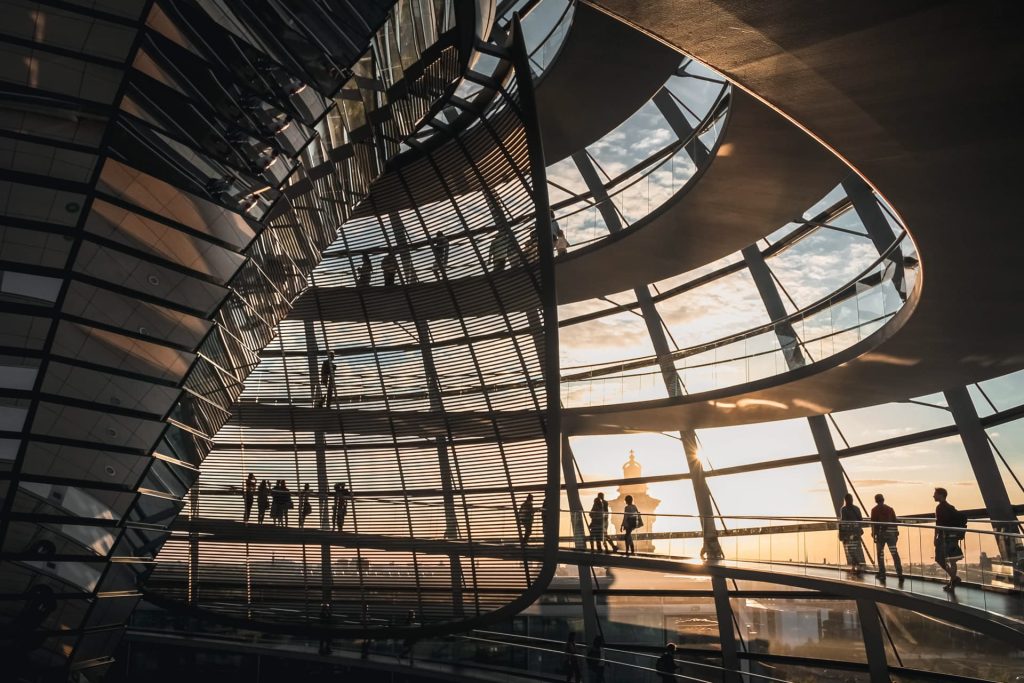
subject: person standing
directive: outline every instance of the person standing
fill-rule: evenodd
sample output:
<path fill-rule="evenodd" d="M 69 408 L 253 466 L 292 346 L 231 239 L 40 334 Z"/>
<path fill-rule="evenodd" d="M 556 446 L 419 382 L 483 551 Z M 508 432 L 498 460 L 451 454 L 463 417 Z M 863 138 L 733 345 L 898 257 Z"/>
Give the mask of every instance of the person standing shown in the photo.
<path fill-rule="evenodd" d="M 294 503 L 292 493 L 288 488 L 285 480 L 281 480 L 280 484 L 281 488 L 282 507 L 281 510 L 281 522 L 284 527 L 289 527 L 289 511 L 294 508 Z"/>
<path fill-rule="evenodd" d="M 380 265 L 383 276 L 384 286 L 390 287 L 394 285 L 398 271 L 398 261 L 393 251 L 389 249 L 382 259 Z"/>
<path fill-rule="evenodd" d="M 270 517 L 274 526 L 279 526 L 282 524 L 284 499 L 282 490 L 283 486 L 282 480 L 277 480 L 274 485 L 270 490 L 271 503 L 270 510 Z"/>
<path fill-rule="evenodd" d="M 267 511 L 270 507 L 270 488 L 268 480 L 262 480 L 259 485 L 257 492 L 258 524 L 263 525 Z"/>
<path fill-rule="evenodd" d="M 243 485 L 243 495 L 244 509 L 243 522 L 247 524 L 251 516 L 252 508 L 255 500 L 257 489 L 257 483 L 253 473 L 249 473 Z"/>
<path fill-rule="evenodd" d="M 343 483 L 336 483 L 334 489 L 334 497 L 332 513 L 332 530 L 342 531 L 345 519 L 347 513 L 348 503 L 351 493 Z"/>
<path fill-rule="evenodd" d="M 565 649 L 566 663 L 565 661 L 566 675 L 566 683 L 582 683 L 582 673 L 576 651 L 576 632 L 570 631 L 566 642 Z"/>
<path fill-rule="evenodd" d="M 442 231 L 438 231 L 430 241 L 430 245 L 434 258 L 433 273 L 435 278 L 440 280 L 442 274 L 446 272 L 447 263 L 449 254 L 449 241 Z"/>
<path fill-rule="evenodd" d="M 605 661 L 603 657 L 603 649 L 604 641 L 603 636 L 597 635 L 594 639 L 591 647 L 586 654 L 587 664 L 589 674 L 588 679 L 589 683 L 604 683 Z"/>
<path fill-rule="evenodd" d="M 851 574 L 859 575 L 863 572 L 864 558 L 861 540 L 863 533 L 863 516 L 859 507 L 853 504 L 853 494 L 846 494 L 844 498 L 844 506 L 840 509 L 839 536 L 842 542 Z"/>
<path fill-rule="evenodd" d="M 595 552 L 606 551 L 608 505 L 604 498 L 603 492 L 599 492 L 595 498 L 590 513 L 590 520 L 589 527 L 591 550 Z"/>
<path fill-rule="evenodd" d="M 303 527 L 307 516 L 312 512 L 312 507 L 309 499 L 311 494 L 310 486 L 307 482 L 300 491 L 298 498 L 299 511 L 298 514 L 299 524 L 300 528 Z"/>
<path fill-rule="evenodd" d="M 668 643 L 664 651 L 657 661 L 655 667 L 660 679 L 664 683 L 674 683 L 675 679 L 675 673 L 678 667 L 675 658 L 676 645 L 673 643 Z"/>
<path fill-rule="evenodd" d="M 899 528 L 896 523 L 897 519 L 893 508 L 885 504 L 883 494 L 875 494 L 876 505 L 871 510 L 870 517 L 872 524 L 872 536 L 875 542 L 878 569 L 876 575 L 879 580 L 886 581 L 885 559 L 884 553 L 887 546 L 889 550 L 898 579 L 901 583 L 904 580 L 901 561 L 897 545 L 899 537 Z"/>
<path fill-rule="evenodd" d="M 320 402 L 320 407 L 331 407 L 336 398 L 336 380 L 335 378 L 336 366 L 334 362 L 334 351 L 329 351 L 327 358 L 322 362 L 320 377 L 324 394 Z"/>
<path fill-rule="evenodd" d="M 329 633 L 331 626 L 332 617 L 330 604 L 326 602 L 322 604 L 319 616 L 319 620 L 323 631 L 320 635 L 319 648 L 318 652 L 322 656 L 330 655 L 332 653 L 331 640 Z"/>
<path fill-rule="evenodd" d="M 570 244 L 562 231 L 558 230 L 555 235 L 554 240 L 554 244 L 557 256 L 561 256 L 565 255 Z"/>
<path fill-rule="evenodd" d="M 365 253 L 362 256 L 361 263 L 357 270 L 357 278 L 356 285 L 359 287 L 364 287 L 370 285 L 373 267 L 369 255 Z"/>
<path fill-rule="evenodd" d="M 963 558 L 963 554 L 960 548 L 959 541 L 962 537 L 962 533 L 948 527 L 957 528 L 966 527 L 965 516 L 947 501 L 948 493 L 945 488 L 937 487 L 934 492 L 933 497 L 937 504 L 935 514 L 935 533 L 934 542 L 936 563 L 947 573 L 949 580 L 943 589 L 952 592 L 961 581 L 957 569 L 957 562 Z"/>
<path fill-rule="evenodd" d="M 532 532 L 535 514 L 535 507 L 532 493 L 526 495 L 526 498 L 520 506 L 518 512 L 519 522 L 522 527 L 522 536 L 524 544 L 529 542 Z"/>
<path fill-rule="evenodd" d="M 636 553 L 635 547 L 632 534 L 634 530 L 643 526 L 643 521 L 637 506 L 633 504 L 633 498 L 630 494 L 625 497 L 625 505 L 623 513 L 623 518 L 620 530 L 624 533 L 625 555 L 628 557 Z"/>

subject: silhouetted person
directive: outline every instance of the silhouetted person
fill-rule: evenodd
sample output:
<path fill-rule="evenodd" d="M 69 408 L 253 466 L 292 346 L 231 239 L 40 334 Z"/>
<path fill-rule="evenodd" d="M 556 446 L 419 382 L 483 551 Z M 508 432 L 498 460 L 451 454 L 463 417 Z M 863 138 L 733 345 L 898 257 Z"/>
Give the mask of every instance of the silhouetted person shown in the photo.
<path fill-rule="evenodd" d="M 332 653 L 331 640 L 327 630 L 331 628 L 331 606 L 327 603 L 323 603 L 319 615 L 319 620 L 322 627 L 326 630 L 320 637 L 319 648 L 319 654 L 323 657 Z"/>
<path fill-rule="evenodd" d="M 449 241 L 442 231 L 438 231 L 430 241 L 430 245 L 434 258 L 433 273 L 436 279 L 440 280 L 442 275 L 446 270 L 449 253 Z"/>
<path fill-rule="evenodd" d="M 603 492 L 599 492 L 595 498 L 590 513 L 590 521 L 589 526 L 591 549 L 596 552 L 607 551 L 614 548 L 614 544 L 610 542 L 607 536 L 607 532 L 609 512 L 609 506 L 607 501 L 605 500 Z"/>
<path fill-rule="evenodd" d="M 389 250 L 382 259 L 380 265 L 383 276 L 383 281 L 385 286 L 394 286 L 399 267 L 397 259 L 393 251 Z"/>
<path fill-rule="evenodd" d="M 884 503 L 884 497 L 881 493 L 875 495 L 876 506 L 871 510 L 870 517 L 872 523 L 872 535 L 875 542 L 877 561 L 877 578 L 884 581 L 886 577 L 885 560 L 884 551 L 888 546 L 899 581 L 904 580 L 901 561 L 897 545 L 899 537 L 899 526 L 896 525 L 897 519 L 893 508 Z"/>
<path fill-rule="evenodd" d="M 861 538 L 863 534 L 863 516 L 861 510 L 853 502 L 853 494 L 846 494 L 844 498 L 844 504 L 840 510 L 839 537 L 842 542 L 850 570 L 853 574 L 858 575 L 862 573 L 864 560 Z"/>
<path fill-rule="evenodd" d="M 270 515 L 273 526 L 279 526 L 282 524 L 284 499 L 283 500 L 282 480 L 277 480 L 270 491 L 271 502 Z"/>
<path fill-rule="evenodd" d="M 413 650 L 416 641 L 414 637 L 410 635 L 403 640 L 401 649 L 398 655 L 398 660 L 408 655 L 410 666 L 413 662 Z M 405 626 L 412 628 L 419 626 L 416 616 L 415 610 L 410 609 L 407 614 L 405 622 Z"/>
<path fill-rule="evenodd" d="M 579 661 L 576 651 L 576 637 L 575 632 L 570 631 L 566 642 L 565 649 L 566 663 L 565 661 L 566 673 L 566 681 L 574 683 L 582 683 L 582 675 Z"/>
<path fill-rule="evenodd" d="M 319 406 L 331 407 L 336 398 L 336 380 L 335 378 L 336 366 L 334 362 L 334 352 L 329 350 L 327 358 L 323 362 L 321 367 L 320 378 L 324 393 Z"/>
<path fill-rule="evenodd" d="M 247 477 L 243 485 L 243 495 L 244 509 L 243 522 L 248 523 L 257 492 L 257 483 L 254 474 L 250 473 Z"/>
<path fill-rule="evenodd" d="M 604 683 L 605 661 L 603 657 L 603 651 L 604 641 L 603 636 L 599 635 L 594 638 L 593 643 L 587 652 L 586 656 L 589 675 L 589 683 Z"/>
<path fill-rule="evenodd" d="M 658 673 L 659 677 L 663 683 L 672 683 L 676 680 L 674 675 L 678 668 L 676 662 L 675 657 L 676 645 L 673 643 L 668 643 L 663 653 L 656 662 L 655 668 Z"/>
<path fill-rule="evenodd" d="M 943 529 L 936 529 L 934 539 L 936 563 L 945 571 L 950 578 L 948 583 L 944 586 L 944 590 L 952 591 L 961 581 L 957 571 L 957 562 L 964 557 L 959 544 L 960 532 Z M 934 490 L 933 498 L 937 503 L 935 514 L 935 527 L 959 527 L 964 526 L 962 513 L 958 512 L 954 506 L 947 502 L 948 492 L 943 488 L 939 487 Z"/>
<path fill-rule="evenodd" d="M 281 520 L 284 527 L 289 526 L 289 516 L 290 510 L 294 508 L 293 496 L 288 488 L 285 480 L 281 480 L 280 484 L 281 488 L 282 507 L 281 508 Z"/>
<path fill-rule="evenodd" d="M 554 239 L 554 244 L 557 256 L 565 255 L 570 244 L 562 231 L 558 230 L 555 234 Z"/>
<path fill-rule="evenodd" d="M 270 499 L 270 488 L 268 480 L 262 480 L 259 485 L 257 492 L 258 524 L 263 525 L 266 513 L 271 506 Z"/>
<path fill-rule="evenodd" d="M 518 511 L 519 521 L 522 526 L 523 534 L 523 542 L 529 542 L 532 532 L 536 510 L 534 505 L 533 494 L 530 492 L 520 506 Z"/>
<path fill-rule="evenodd" d="M 357 277 L 356 284 L 361 287 L 368 286 L 371 280 L 373 267 L 369 255 L 364 253 L 362 257 L 361 263 L 357 270 Z"/>
<path fill-rule="evenodd" d="M 341 531 L 343 527 L 348 508 L 348 504 L 351 493 L 343 483 L 336 483 L 334 487 L 334 495 L 332 511 L 332 530 Z"/>
<path fill-rule="evenodd" d="M 309 483 L 306 483 L 300 491 L 298 498 L 298 511 L 299 526 L 303 528 L 307 516 L 312 512 L 312 507 L 310 501 L 311 492 Z"/>
<path fill-rule="evenodd" d="M 499 228 L 499 231 L 492 241 L 489 250 L 489 255 L 492 268 L 492 272 L 496 272 L 503 271 L 513 250 L 510 237 L 506 229 Z"/>
<path fill-rule="evenodd" d="M 524 249 L 523 256 L 525 259 L 526 263 L 532 263 L 537 262 L 539 255 L 538 243 L 536 234 L 531 232 L 530 236 L 529 236 Z"/>
<path fill-rule="evenodd" d="M 643 526 L 643 521 L 638 509 L 633 503 L 633 498 L 630 494 L 625 497 L 625 505 L 623 513 L 623 519 L 620 529 L 624 534 L 625 553 L 627 557 L 636 553 L 635 547 L 632 535 L 634 530 Z"/>

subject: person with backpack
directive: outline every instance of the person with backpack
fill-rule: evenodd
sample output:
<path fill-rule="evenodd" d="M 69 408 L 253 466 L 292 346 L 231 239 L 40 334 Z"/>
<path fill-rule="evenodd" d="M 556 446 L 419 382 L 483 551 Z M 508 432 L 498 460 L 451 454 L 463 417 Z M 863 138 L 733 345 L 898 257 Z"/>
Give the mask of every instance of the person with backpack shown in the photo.
<path fill-rule="evenodd" d="M 528 543 L 532 534 L 536 510 L 532 493 L 530 493 L 519 507 L 518 512 L 519 523 L 522 525 L 522 539 L 524 543 Z"/>
<path fill-rule="evenodd" d="M 947 591 L 954 591 L 961 580 L 957 572 L 957 562 L 964 557 L 959 542 L 965 535 L 967 523 L 966 515 L 947 502 L 948 491 L 941 487 L 937 487 L 934 492 L 933 498 L 937 503 L 935 514 L 935 561 L 947 574 L 950 578 L 948 583 L 943 588 Z"/>
<path fill-rule="evenodd" d="M 643 520 L 640 514 L 637 506 L 633 504 L 633 498 L 630 494 L 625 497 L 625 505 L 623 513 L 623 519 L 620 529 L 624 534 L 625 556 L 635 555 L 636 552 L 632 534 L 634 530 L 643 526 Z"/>
<path fill-rule="evenodd" d="M 675 673 L 678 669 L 675 659 L 676 644 L 668 642 L 663 653 L 658 659 L 655 666 L 660 678 L 663 683 L 671 683 L 675 681 Z"/>

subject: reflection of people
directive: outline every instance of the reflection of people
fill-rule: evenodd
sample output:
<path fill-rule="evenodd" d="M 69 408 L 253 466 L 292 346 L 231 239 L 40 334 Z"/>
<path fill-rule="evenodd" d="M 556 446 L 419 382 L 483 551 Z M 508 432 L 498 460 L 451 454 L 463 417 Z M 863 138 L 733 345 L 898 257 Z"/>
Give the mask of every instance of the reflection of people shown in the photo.
<path fill-rule="evenodd" d="M 599 635 L 594 638 L 593 643 L 586 656 L 590 683 L 604 683 L 604 678 L 605 662 L 603 656 L 603 649 L 604 641 L 603 636 Z"/>
<path fill-rule="evenodd" d="M 441 279 L 441 274 L 445 272 L 449 253 L 449 245 L 448 238 L 444 235 L 443 231 L 438 231 L 430 242 L 431 250 L 434 256 L 434 260 L 433 273 L 436 279 Z"/>
<path fill-rule="evenodd" d="M 253 473 L 249 473 L 244 483 L 243 488 L 244 513 L 243 522 L 248 524 L 250 517 L 256 494 L 257 484 L 255 477 Z"/>
<path fill-rule="evenodd" d="M 902 564 L 897 545 L 899 537 L 899 527 L 895 524 L 897 520 L 894 509 L 884 503 L 884 497 L 881 493 L 875 495 L 876 506 L 871 510 L 870 517 L 872 523 L 872 536 L 875 542 L 877 561 L 877 578 L 884 581 L 886 577 L 885 560 L 884 551 L 888 546 L 899 581 L 903 580 Z"/>
<path fill-rule="evenodd" d="M 576 651 L 576 637 L 575 632 L 570 631 L 566 642 L 565 649 L 566 660 L 565 664 L 566 670 L 566 683 L 582 683 L 582 675 L 579 662 Z"/>
<path fill-rule="evenodd" d="M 489 254 L 493 272 L 503 271 L 506 264 L 514 249 L 512 243 L 513 241 L 508 232 L 507 229 L 499 228 L 499 233 L 495 236 L 490 245 Z"/>
<path fill-rule="evenodd" d="M 625 553 L 627 557 L 636 553 L 635 547 L 632 535 L 634 530 L 643 526 L 643 521 L 637 506 L 633 504 L 633 497 L 628 494 L 625 498 L 626 504 L 623 511 L 623 519 L 620 529 L 624 534 Z"/>
<path fill-rule="evenodd" d="M 522 526 L 522 537 L 524 542 L 529 542 L 533 527 L 535 512 L 535 508 L 533 500 L 533 494 L 529 493 L 524 501 L 520 506 L 519 511 L 519 521 Z"/>
<path fill-rule="evenodd" d="M 656 662 L 656 669 L 662 682 L 665 683 L 673 683 L 675 680 L 675 673 L 678 669 L 675 659 L 676 644 L 672 643 L 668 643 L 663 653 Z"/>
<path fill-rule="evenodd" d="M 959 544 L 959 538 L 963 538 L 960 532 L 946 529 L 936 529 L 934 538 L 936 563 L 945 571 L 950 578 L 948 583 L 944 586 L 944 590 L 952 591 L 961 581 L 957 571 L 957 562 L 964 557 Z M 965 516 L 947 501 L 948 492 L 943 488 L 939 487 L 934 490 L 933 498 L 937 503 L 935 514 L 935 527 L 966 527 Z"/>
<path fill-rule="evenodd" d="M 846 494 L 844 498 L 844 504 L 840 511 L 840 521 L 838 527 L 839 537 L 842 542 L 851 573 L 858 575 L 862 573 L 864 561 L 863 550 L 861 544 L 861 538 L 863 534 L 863 516 L 859 507 L 853 504 L 853 494 Z"/>
<path fill-rule="evenodd" d="M 336 366 L 334 362 L 334 352 L 330 350 L 321 367 L 321 382 L 324 394 L 320 402 L 320 406 L 331 407 L 336 397 L 336 389 L 335 376 Z"/>

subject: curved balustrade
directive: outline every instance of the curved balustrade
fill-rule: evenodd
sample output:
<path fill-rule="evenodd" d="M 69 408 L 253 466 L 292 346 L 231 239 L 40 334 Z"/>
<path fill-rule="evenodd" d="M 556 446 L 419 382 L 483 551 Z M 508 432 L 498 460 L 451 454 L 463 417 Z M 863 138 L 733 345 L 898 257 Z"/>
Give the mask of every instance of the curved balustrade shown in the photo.
<path fill-rule="evenodd" d="M 810 365 L 839 353 L 867 337 L 883 326 L 901 310 L 917 277 L 912 243 L 905 232 L 884 253 L 854 279 L 831 295 L 777 321 L 717 340 L 674 352 L 667 357 L 678 374 L 684 393 L 695 393 L 739 385 L 783 374 L 793 369 L 794 365 Z M 626 403 L 669 397 L 658 357 L 644 357 L 586 369 L 578 367 L 564 368 L 561 394 L 564 406 L 573 407 Z M 897 264 L 909 265 L 905 281 L 894 282 Z"/>
<path fill-rule="evenodd" d="M 615 211 L 620 225 L 615 229 L 637 227 L 649 216 L 667 203 L 681 199 L 680 191 L 699 171 L 698 160 L 705 159 L 700 163 L 712 163 L 714 152 L 708 154 L 706 150 L 716 150 L 717 144 L 726 125 L 731 86 L 723 79 L 717 96 L 690 134 L 669 144 L 644 160 L 605 183 L 602 189 L 609 197 L 596 200 L 591 191 L 582 192 L 570 198 L 552 203 L 557 227 L 563 231 L 569 243 L 567 251 L 572 252 L 601 240 L 612 233 L 602 213 L 602 209 Z M 639 129 L 640 133 L 649 135 L 649 131 Z"/>

